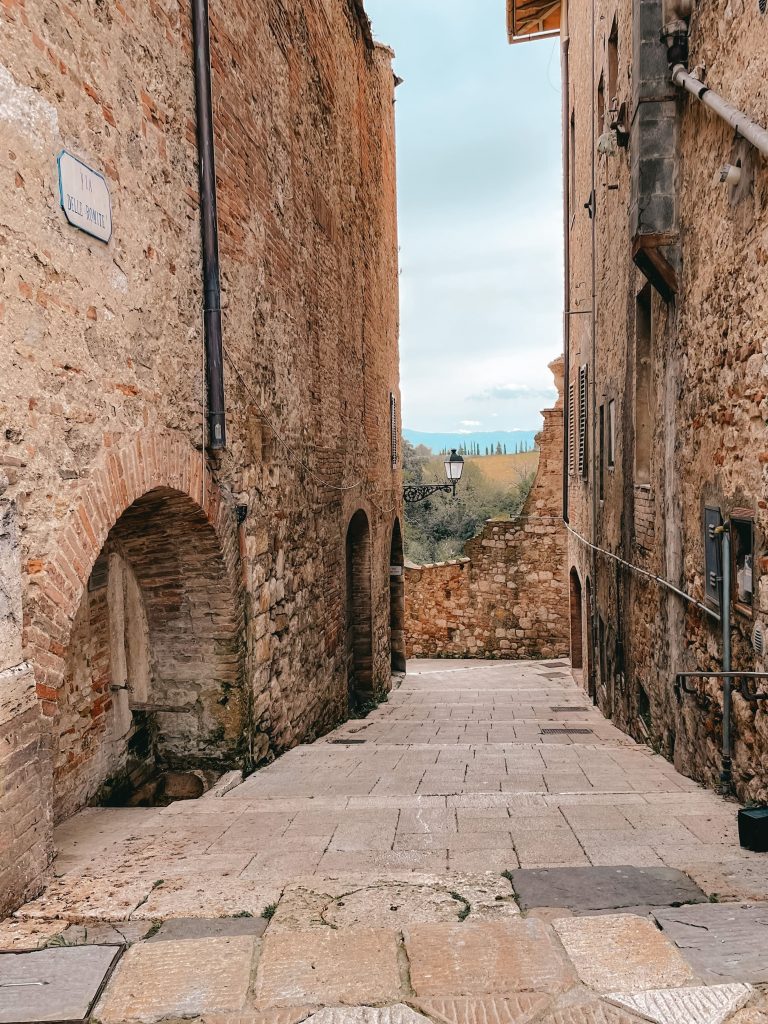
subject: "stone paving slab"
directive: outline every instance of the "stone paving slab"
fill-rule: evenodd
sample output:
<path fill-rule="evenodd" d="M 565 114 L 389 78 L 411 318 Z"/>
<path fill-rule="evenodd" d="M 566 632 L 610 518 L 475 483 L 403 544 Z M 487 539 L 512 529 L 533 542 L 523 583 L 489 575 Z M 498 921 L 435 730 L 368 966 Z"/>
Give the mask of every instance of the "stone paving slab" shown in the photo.
<path fill-rule="evenodd" d="M 255 878 L 248 880 L 233 878 L 212 878 L 204 876 L 185 876 L 180 878 L 167 878 L 162 880 L 162 884 L 154 886 L 131 914 L 133 920 L 162 920 L 174 917 L 194 917 L 211 918 L 229 916 L 245 912 L 258 917 L 266 906 L 278 901 L 285 883 L 283 879 Z"/>
<path fill-rule="evenodd" d="M 507 996 L 499 996 L 491 995 L 479 998 L 465 997 L 416 999 L 412 1004 L 431 1018 L 443 1024 L 526 1024 L 538 1016 L 550 1004 L 550 998 L 544 994 L 524 993 L 515 993 Z"/>
<path fill-rule="evenodd" d="M 401 967 L 397 932 L 380 929 L 349 928 L 341 930 L 266 933 L 259 963 L 255 991 L 257 1006 L 264 1007 L 315 1004 L 350 1004 L 397 1001 L 401 993 Z"/>
<path fill-rule="evenodd" d="M 538 920 L 528 919 L 502 923 L 441 925 L 432 924 L 416 925 L 405 930 L 405 945 L 409 960 L 411 985 L 418 997 L 448 995 L 504 994 L 520 991 L 558 992 L 570 987 L 575 981 L 573 969 L 563 955 L 551 932 Z"/>
<path fill-rule="evenodd" d="M 657 1024 L 721 1024 L 749 1000 L 753 992 L 750 986 L 743 983 L 708 987 L 688 987 L 631 993 L 613 993 L 608 996 L 610 1001 L 624 1007 Z"/>
<path fill-rule="evenodd" d="M 239 936 L 251 936 L 259 938 L 263 935 L 269 922 L 264 917 L 244 917 L 211 919 L 201 918 L 185 918 L 169 919 L 163 922 L 160 927 L 148 940 L 152 942 Z"/>
<path fill-rule="evenodd" d="M 691 902 L 706 902 L 707 897 L 701 889 L 680 871 L 664 868 L 646 868 L 623 865 L 615 867 L 579 867 L 536 869 L 521 869 L 513 871 L 511 881 L 521 908 L 527 910 L 536 907 L 562 907 L 579 912 L 622 908 L 641 905 L 668 906 Z"/>
<path fill-rule="evenodd" d="M 673 941 L 704 980 L 711 982 L 738 981 L 759 984 L 768 983 L 768 904 L 705 904 L 657 911 L 655 917 L 664 934 Z"/>
<path fill-rule="evenodd" d="M 100 1024 L 148 1024 L 171 1016 L 188 1017 L 213 1011 L 236 1012 L 244 1010 L 257 943 L 251 936 L 237 936 L 191 940 L 140 943 L 131 947 L 125 954 L 96 1008 L 95 1015 Z"/>
<path fill-rule="evenodd" d="M 696 984 L 700 980 L 674 945 L 662 935 L 651 920 L 630 915 L 603 915 L 594 917 L 566 918 L 554 921 L 553 924 L 582 982 L 599 992 L 634 991 Z"/>
<path fill-rule="evenodd" d="M 121 953 L 121 946 L 94 946 L 51 947 L 37 951 L 0 954 L 0 1022 L 12 1022 L 16 1024 L 43 1024 L 47 1021 L 80 1021 L 87 1017 L 106 977 Z"/>
<path fill-rule="evenodd" d="M 67 926 L 65 922 L 59 920 L 43 921 L 22 921 L 11 918 L 0 922 L 0 952 L 15 950 L 33 950 L 43 947 L 51 940 L 62 933 Z"/>
<path fill-rule="evenodd" d="M 308 1018 L 311 1024 L 429 1024 L 428 1019 L 405 1004 L 398 1003 L 393 1005 L 384 1007 L 361 1006 L 351 1007 L 327 1007 L 317 1012 Z"/>

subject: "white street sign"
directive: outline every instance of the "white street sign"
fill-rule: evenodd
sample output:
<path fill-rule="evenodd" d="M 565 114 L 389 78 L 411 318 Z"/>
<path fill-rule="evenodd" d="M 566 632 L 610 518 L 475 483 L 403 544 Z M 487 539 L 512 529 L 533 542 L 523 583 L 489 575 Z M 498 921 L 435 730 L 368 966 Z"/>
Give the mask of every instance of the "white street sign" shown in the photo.
<path fill-rule="evenodd" d="M 61 206 L 69 223 L 83 231 L 105 242 L 109 241 L 112 231 L 112 218 L 110 194 L 105 178 L 98 172 L 89 167 L 64 149 L 58 156 L 59 184 Z"/>

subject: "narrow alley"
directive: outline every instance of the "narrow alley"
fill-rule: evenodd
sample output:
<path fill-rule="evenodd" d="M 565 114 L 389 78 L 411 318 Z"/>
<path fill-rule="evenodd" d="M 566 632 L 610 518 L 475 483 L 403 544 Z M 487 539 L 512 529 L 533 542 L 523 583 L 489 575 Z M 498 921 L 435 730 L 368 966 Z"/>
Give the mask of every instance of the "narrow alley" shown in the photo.
<path fill-rule="evenodd" d="M 294 1024 L 316 1013 L 319 1021 L 475 1023 L 484 1021 L 623 1024 L 650 1019 L 665 1024 L 762 1023 L 759 985 L 768 983 L 764 937 L 768 920 L 768 888 L 764 859 L 739 849 L 735 827 L 736 807 L 675 772 L 671 765 L 606 722 L 571 676 L 567 662 L 412 662 L 401 686 L 366 719 L 352 720 L 315 743 L 303 744 L 225 793 L 156 809 L 86 808 L 57 829 L 56 881 L 0 927 L 0 948 L 60 947 L 60 956 L 87 956 L 92 943 L 126 943 L 93 1014 L 102 1023 L 194 1019 L 216 1024 L 239 1022 Z"/>

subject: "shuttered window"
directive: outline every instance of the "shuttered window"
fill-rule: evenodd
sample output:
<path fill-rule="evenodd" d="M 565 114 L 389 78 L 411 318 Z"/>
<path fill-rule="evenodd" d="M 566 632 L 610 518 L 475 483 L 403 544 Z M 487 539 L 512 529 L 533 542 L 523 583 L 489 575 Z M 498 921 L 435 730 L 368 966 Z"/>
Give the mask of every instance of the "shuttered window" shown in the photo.
<path fill-rule="evenodd" d="M 567 440 L 568 450 L 568 465 L 570 475 L 575 475 L 576 469 L 576 445 L 575 441 L 577 433 L 576 417 L 575 388 L 574 384 L 570 382 L 568 390 L 568 436 Z"/>
<path fill-rule="evenodd" d="M 394 394 L 390 392 L 390 433 L 391 455 L 391 462 L 392 468 L 396 468 L 398 463 L 399 455 L 399 447 L 397 417 L 397 401 Z"/>
<path fill-rule="evenodd" d="M 588 474 L 587 428 L 588 424 L 587 412 L 588 390 L 588 369 L 586 364 L 579 368 L 579 420 L 578 443 L 578 473 L 582 478 L 586 478 Z"/>

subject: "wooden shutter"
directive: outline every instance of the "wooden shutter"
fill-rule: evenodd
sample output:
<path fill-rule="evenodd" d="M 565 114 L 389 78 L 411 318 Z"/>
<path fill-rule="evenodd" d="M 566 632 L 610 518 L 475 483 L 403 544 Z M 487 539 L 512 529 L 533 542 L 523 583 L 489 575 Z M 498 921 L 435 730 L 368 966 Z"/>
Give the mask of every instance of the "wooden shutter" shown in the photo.
<path fill-rule="evenodd" d="M 391 456 L 391 463 L 393 468 L 397 467 L 399 455 L 399 444 L 397 422 L 397 409 L 396 398 L 393 393 L 390 393 L 390 434 Z"/>
<path fill-rule="evenodd" d="M 576 471 L 576 446 L 575 441 L 577 432 L 575 414 L 576 416 L 575 389 L 575 385 L 571 382 L 568 389 L 568 435 L 567 439 L 568 457 L 568 465 L 570 475 L 574 475 Z"/>
<path fill-rule="evenodd" d="M 581 478 L 586 478 L 588 474 L 587 452 L 587 434 L 588 420 L 587 413 L 588 391 L 588 369 L 586 364 L 579 368 L 579 425 L 578 448 L 578 471 Z"/>

